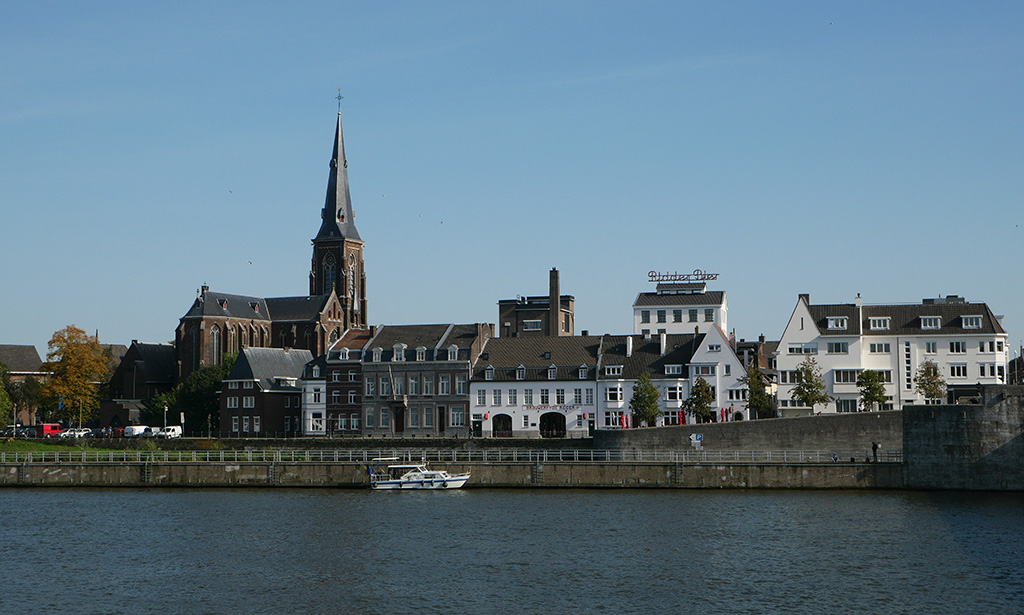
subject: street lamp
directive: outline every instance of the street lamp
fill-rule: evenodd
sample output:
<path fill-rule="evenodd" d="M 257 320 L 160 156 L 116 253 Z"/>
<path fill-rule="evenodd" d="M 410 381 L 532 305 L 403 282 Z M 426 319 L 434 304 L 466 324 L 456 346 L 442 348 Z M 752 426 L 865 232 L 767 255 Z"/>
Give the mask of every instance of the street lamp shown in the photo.
<path fill-rule="evenodd" d="M 164 432 L 166 432 L 167 424 L 167 413 L 168 407 L 166 402 L 164 402 L 163 405 L 163 428 Z"/>

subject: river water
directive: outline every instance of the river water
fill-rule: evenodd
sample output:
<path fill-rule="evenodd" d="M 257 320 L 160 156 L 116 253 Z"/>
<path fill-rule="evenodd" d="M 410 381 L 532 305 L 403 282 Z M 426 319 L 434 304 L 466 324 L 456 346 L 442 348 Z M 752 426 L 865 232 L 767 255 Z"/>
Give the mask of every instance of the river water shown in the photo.
<path fill-rule="evenodd" d="M 884 492 L 482 489 L 441 492 L 374 492 L 359 490 L 132 490 L 0 489 L 0 613 L 814 613 L 1024 613 L 1024 494 Z"/>

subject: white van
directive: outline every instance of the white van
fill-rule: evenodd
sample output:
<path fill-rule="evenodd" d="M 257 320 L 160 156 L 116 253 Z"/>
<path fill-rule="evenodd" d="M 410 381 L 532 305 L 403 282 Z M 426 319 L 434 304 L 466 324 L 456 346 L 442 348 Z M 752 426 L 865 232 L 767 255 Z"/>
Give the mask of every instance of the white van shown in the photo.
<path fill-rule="evenodd" d="M 182 435 L 182 427 L 176 425 L 174 426 L 168 426 L 164 428 L 158 433 L 156 437 L 161 438 L 180 438 Z"/>
<path fill-rule="evenodd" d="M 149 429 L 149 427 L 144 425 L 134 425 L 125 427 L 123 437 L 127 438 L 140 437 L 145 430 Z"/>

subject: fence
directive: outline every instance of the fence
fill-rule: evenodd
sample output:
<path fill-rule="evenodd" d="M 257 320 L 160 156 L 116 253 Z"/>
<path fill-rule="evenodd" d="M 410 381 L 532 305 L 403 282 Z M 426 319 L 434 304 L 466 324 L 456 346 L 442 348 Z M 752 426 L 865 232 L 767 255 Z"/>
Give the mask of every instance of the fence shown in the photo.
<path fill-rule="evenodd" d="M 870 450 L 808 451 L 796 450 L 760 451 L 738 450 L 640 450 L 482 449 L 478 450 L 446 449 L 396 450 L 333 449 L 329 450 L 238 450 L 202 451 L 92 451 L 0 452 L 0 463 L 66 463 L 71 464 L 108 463 L 209 463 L 280 462 L 303 463 L 367 463 L 376 458 L 394 458 L 403 463 L 415 463 L 421 461 L 447 463 L 671 463 L 686 464 L 709 463 L 730 464 L 765 463 L 792 464 L 796 463 L 869 462 L 875 459 Z M 877 462 L 902 463 L 902 450 L 887 450 L 878 452 Z"/>

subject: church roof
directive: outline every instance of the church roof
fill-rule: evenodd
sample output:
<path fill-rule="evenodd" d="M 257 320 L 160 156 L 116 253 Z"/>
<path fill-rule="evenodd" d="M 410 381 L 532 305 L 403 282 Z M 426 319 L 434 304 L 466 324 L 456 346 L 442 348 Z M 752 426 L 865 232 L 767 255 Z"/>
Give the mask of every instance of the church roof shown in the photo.
<path fill-rule="evenodd" d="M 271 318 L 275 321 L 307 321 L 317 319 L 319 315 L 324 309 L 331 295 L 306 296 L 273 298 L 265 299 Z"/>
<path fill-rule="evenodd" d="M 319 231 L 313 241 L 328 239 L 348 239 L 362 241 L 354 223 L 354 213 L 351 202 L 343 137 L 341 117 L 339 113 L 325 202 L 322 212 L 323 221 Z"/>
<path fill-rule="evenodd" d="M 256 320 L 270 320 L 270 311 L 266 300 L 262 298 L 209 291 L 205 286 L 198 297 L 183 318 L 188 318 L 208 316 L 217 316 Z"/>

